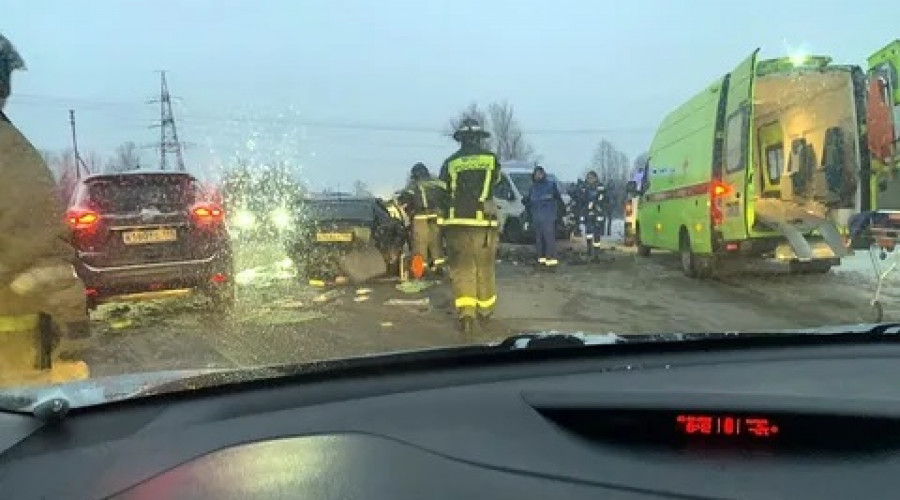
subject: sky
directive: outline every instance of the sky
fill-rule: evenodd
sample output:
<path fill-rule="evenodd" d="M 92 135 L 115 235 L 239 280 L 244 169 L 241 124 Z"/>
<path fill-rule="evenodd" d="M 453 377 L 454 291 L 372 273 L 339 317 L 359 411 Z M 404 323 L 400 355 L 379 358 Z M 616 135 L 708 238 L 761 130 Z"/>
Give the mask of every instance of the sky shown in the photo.
<path fill-rule="evenodd" d="M 142 164 L 156 169 L 160 161 L 152 143 L 159 140 L 159 106 L 146 102 L 159 94 L 159 70 L 166 70 L 180 139 L 190 144 L 185 151 L 187 168 L 203 177 L 213 177 L 238 154 L 257 164 L 285 160 L 314 188 L 348 189 L 357 178 L 381 193 L 401 186 L 414 162 L 423 161 L 435 171 L 457 145 L 442 134 L 449 120 L 470 103 L 511 102 L 524 133 L 548 169 L 569 180 L 586 168 L 598 140 L 606 138 L 632 158 L 647 149 L 656 127 L 665 114 L 761 47 L 761 57 L 780 57 L 797 50 L 829 55 L 838 63 L 865 65 L 866 57 L 900 35 L 887 0 L 861 3 L 820 0 L 733 2 L 697 0 L 519 0 L 515 1 L 361 0 L 5 0 L 0 31 L 16 45 L 29 68 L 15 75 L 7 115 L 41 149 L 60 150 L 71 146 L 68 109 L 76 112 L 80 150 L 110 154 L 117 145 L 130 140 L 142 146 Z"/>

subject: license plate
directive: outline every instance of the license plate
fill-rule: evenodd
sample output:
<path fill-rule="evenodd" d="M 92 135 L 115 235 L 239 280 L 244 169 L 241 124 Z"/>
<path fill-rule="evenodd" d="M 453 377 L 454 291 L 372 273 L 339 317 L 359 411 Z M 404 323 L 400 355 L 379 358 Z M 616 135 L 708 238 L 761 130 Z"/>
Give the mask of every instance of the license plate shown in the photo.
<path fill-rule="evenodd" d="M 148 244 L 153 243 L 169 242 L 177 240 L 177 233 L 175 229 L 154 229 L 152 230 L 131 231 L 123 233 L 123 240 L 126 245 Z"/>
<path fill-rule="evenodd" d="M 322 232 L 316 234 L 316 241 L 321 242 L 353 242 L 353 233 L 320 233 Z"/>

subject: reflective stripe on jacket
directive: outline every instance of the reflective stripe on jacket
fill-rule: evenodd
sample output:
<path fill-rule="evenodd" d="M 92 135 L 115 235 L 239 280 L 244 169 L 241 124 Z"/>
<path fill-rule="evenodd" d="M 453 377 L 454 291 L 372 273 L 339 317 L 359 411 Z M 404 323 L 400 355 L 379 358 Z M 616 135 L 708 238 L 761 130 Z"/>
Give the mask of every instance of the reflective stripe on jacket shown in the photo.
<path fill-rule="evenodd" d="M 462 148 L 444 162 L 441 170 L 440 179 L 446 183 L 449 197 L 449 205 L 446 218 L 439 221 L 442 225 L 457 225 L 481 227 L 497 227 L 497 213 L 492 201 L 494 187 L 500 180 L 500 164 L 493 152 L 480 148 Z"/>

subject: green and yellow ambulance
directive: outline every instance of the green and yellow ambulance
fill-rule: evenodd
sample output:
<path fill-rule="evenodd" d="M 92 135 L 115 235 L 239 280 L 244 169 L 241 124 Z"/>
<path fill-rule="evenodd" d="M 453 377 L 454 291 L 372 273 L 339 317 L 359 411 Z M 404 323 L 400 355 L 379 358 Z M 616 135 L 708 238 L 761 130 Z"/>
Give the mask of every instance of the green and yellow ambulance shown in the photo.
<path fill-rule="evenodd" d="M 723 259 L 742 257 L 772 259 L 788 263 L 797 272 L 826 272 L 849 252 L 845 243 L 846 224 L 851 215 L 862 208 L 859 174 L 868 168 L 868 150 L 864 134 L 866 110 L 866 74 L 857 66 L 831 64 L 831 59 L 820 55 L 757 61 L 757 50 L 733 69 L 666 116 L 656 132 L 645 169 L 636 222 L 638 253 L 647 256 L 653 248 L 680 252 L 683 271 L 691 277 L 709 277 Z"/>
<path fill-rule="evenodd" d="M 863 198 L 870 198 L 869 206 L 864 206 L 862 210 L 873 210 L 893 212 L 900 212 L 900 159 L 898 139 L 900 132 L 900 57 L 900 40 L 895 40 L 868 58 L 868 119 L 867 136 L 869 149 L 871 153 L 871 169 L 870 182 L 864 186 Z"/>

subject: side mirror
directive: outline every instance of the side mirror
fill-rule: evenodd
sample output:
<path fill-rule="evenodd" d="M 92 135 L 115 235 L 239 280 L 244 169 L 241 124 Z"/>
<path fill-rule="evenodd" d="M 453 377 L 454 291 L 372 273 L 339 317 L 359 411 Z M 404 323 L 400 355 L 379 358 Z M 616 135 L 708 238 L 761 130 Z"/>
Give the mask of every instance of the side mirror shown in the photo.
<path fill-rule="evenodd" d="M 632 180 L 631 181 L 627 181 L 626 186 L 626 192 L 627 194 L 632 196 L 638 194 L 637 184 L 636 181 Z"/>

